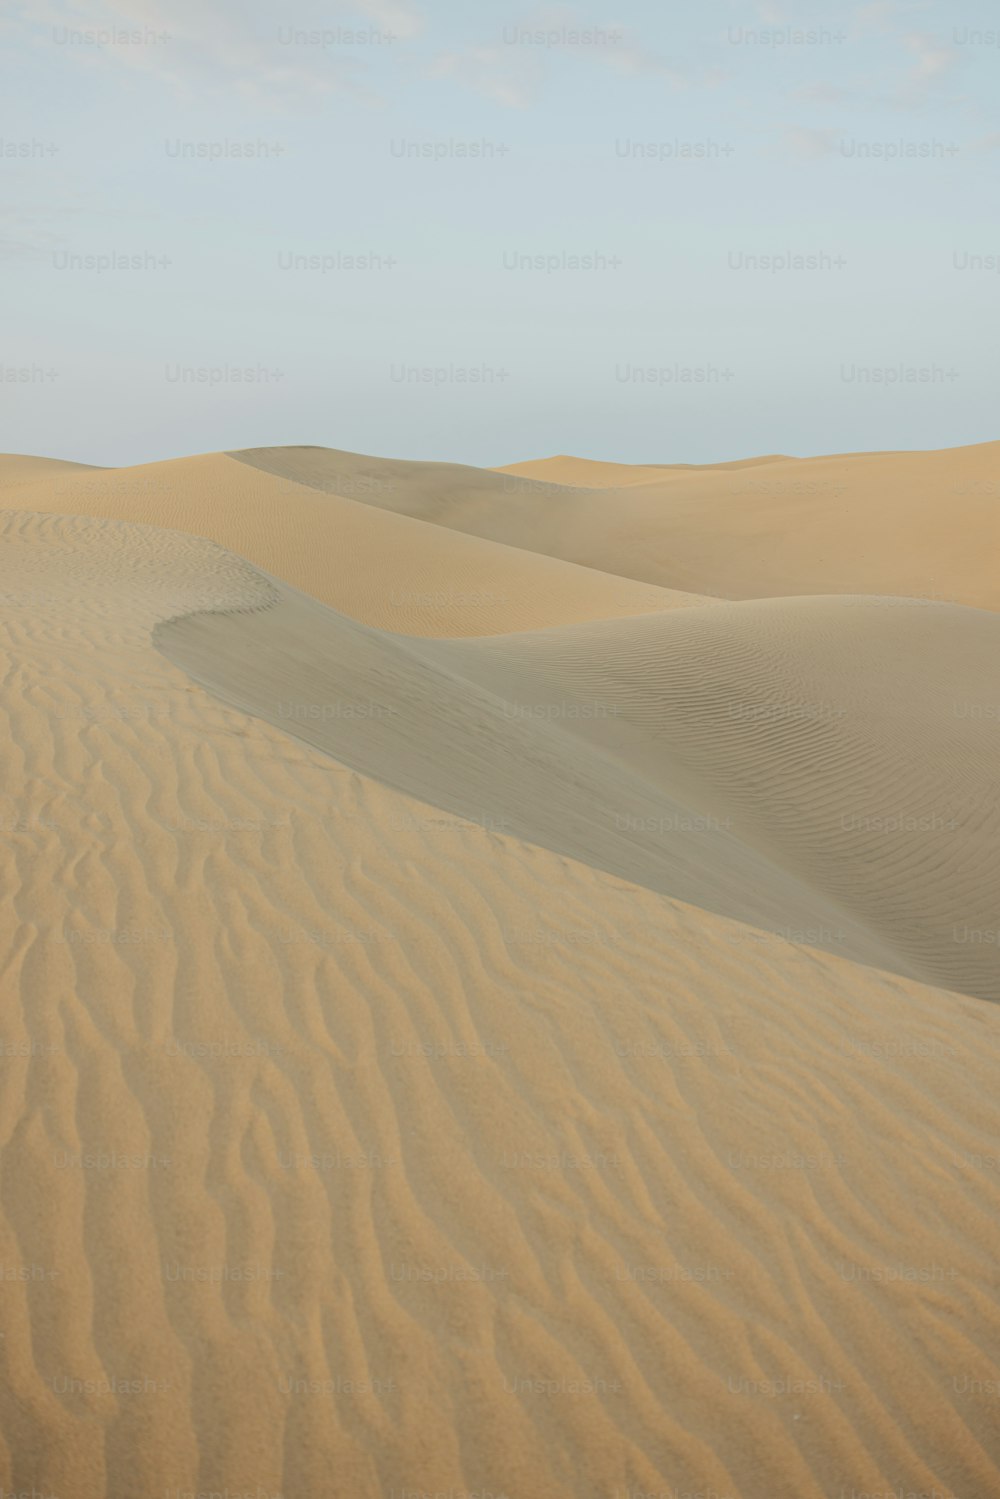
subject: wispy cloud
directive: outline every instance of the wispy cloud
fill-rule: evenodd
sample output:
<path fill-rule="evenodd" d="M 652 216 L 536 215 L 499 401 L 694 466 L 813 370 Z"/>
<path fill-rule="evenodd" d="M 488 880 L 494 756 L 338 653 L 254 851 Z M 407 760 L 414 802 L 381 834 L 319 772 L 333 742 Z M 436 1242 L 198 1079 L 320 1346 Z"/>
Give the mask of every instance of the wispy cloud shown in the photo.
<path fill-rule="evenodd" d="M 8 174 L 6 201 L 0 205 L 0 260 L 48 262 L 54 252 L 71 245 L 73 234 L 100 224 L 102 232 L 119 228 L 131 234 L 137 224 L 154 222 L 162 218 L 162 214 L 117 197 L 112 201 L 101 192 L 82 188 L 66 170 L 53 170 L 45 195 L 40 194 L 34 176 L 20 168 Z"/>
<path fill-rule="evenodd" d="M 939 82 L 954 69 L 960 58 L 956 48 L 925 32 L 909 32 L 902 37 L 903 47 L 913 60 L 903 85 L 903 91 L 915 96 L 920 96 Z"/>
<path fill-rule="evenodd" d="M 269 0 L 11 0 L 6 29 L 8 42 L 19 35 L 25 43 L 63 43 L 81 66 L 118 66 L 146 72 L 188 92 L 196 88 L 228 90 L 259 107 L 301 103 L 336 91 L 365 92 L 369 58 L 377 49 L 329 45 L 320 40 L 298 44 L 289 39 L 293 31 L 329 36 L 336 27 L 345 33 L 367 26 L 379 28 L 388 42 L 407 39 L 420 31 L 421 15 L 407 0 L 355 0 L 350 4 L 330 4 L 325 0 L 294 0 L 288 10 L 279 12 Z"/>
<path fill-rule="evenodd" d="M 855 9 L 850 22 L 855 43 L 867 42 L 873 65 L 864 76 L 799 86 L 791 96 L 800 101 L 822 104 L 856 104 L 867 108 L 892 109 L 923 109 L 933 104 L 945 108 L 959 101 L 942 87 L 962 61 L 958 49 L 932 32 L 913 28 L 914 17 L 927 13 L 927 0 L 873 0 Z"/>
<path fill-rule="evenodd" d="M 972 154 L 983 154 L 990 153 L 1000 150 L 1000 132 L 994 132 L 971 142 L 963 149 Z"/>
<path fill-rule="evenodd" d="M 929 7 L 929 0 L 870 0 L 868 3 L 855 7 L 852 16 L 852 30 L 862 34 L 885 33 L 896 29 L 905 24 L 909 24 L 909 19 L 916 14 L 925 13 Z"/>
<path fill-rule="evenodd" d="M 36 229 L 30 239 L 16 239 L 0 234 L 0 263 L 8 263 L 43 262 L 49 259 L 52 252 L 66 242 L 58 236 L 45 235 Z M 0 225 L 4 221 L 0 215 Z"/>
<path fill-rule="evenodd" d="M 695 74 L 644 45 L 618 23 L 588 21 L 574 7 L 558 5 L 539 8 L 504 26 L 500 40 L 466 46 L 437 55 L 431 67 L 431 76 L 452 77 L 487 99 L 512 108 L 523 108 L 535 101 L 548 73 L 547 63 L 560 58 L 582 60 L 624 75 L 654 77 L 677 89 L 698 85 L 711 86 L 723 77 L 717 69 Z"/>
<path fill-rule="evenodd" d="M 542 72 L 540 57 L 513 54 L 513 49 L 498 45 L 488 46 L 471 46 L 438 55 L 429 66 L 429 76 L 437 78 L 453 78 L 485 99 L 509 108 L 523 108 L 531 104 L 541 84 Z"/>
<path fill-rule="evenodd" d="M 791 96 L 795 99 L 802 102 L 830 105 L 844 103 L 857 96 L 857 91 L 825 81 L 805 85 L 795 90 Z"/>
<path fill-rule="evenodd" d="M 835 129 L 819 129 L 802 126 L 786 126 L 782 133 L 782 141 L 786 152 L 799 159 L 813 160 L 828 156 L 836 152 L 842 133 Z"/>

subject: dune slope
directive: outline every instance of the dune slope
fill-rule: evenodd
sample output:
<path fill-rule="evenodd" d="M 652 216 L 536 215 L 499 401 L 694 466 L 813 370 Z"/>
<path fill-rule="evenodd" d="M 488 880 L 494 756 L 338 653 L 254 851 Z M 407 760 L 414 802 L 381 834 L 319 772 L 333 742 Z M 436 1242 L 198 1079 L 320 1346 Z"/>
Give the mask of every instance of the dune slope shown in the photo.
<path fill-rule="evenodd" d="M 707 465 L 673 464 L 638 465 L 585 459 L 568 455 L 556 455 L 549 458 L 499 466 L 494 472 L 565 486 L 602 489 L 619 488 L 660 480 L 681 473 L 729 471 L 791 461 L 783 455 L 766 455 L 755 458 Z"/>
<path fill-rule="evenodd" d="M 0 1480 L 6 1488 L 99 1499 L 183 1489 L 365 1499 L 412 1490 L 603 1499 L 616 1490 L 826 1499 L 843 1487 L 988 1495 L 1000 1485 L 995 1389 L 1000 1307 L 995 1273 L 1000 1009 L 805 947 L 747 937 L 750 929 L 391 789 L 204 690 L 153 646 L 191 613 L 248 631 L 219 667 L 258 657 L 254 626 L 287 607 L 276 583 L 206 540 L 116 522 L 21 514 L 4 519 L 0 552 L 5 777 L 3 1085 L 0 1110 Z M 486 708 L 469 688 L 466 724 L 438 725 L 460 771 Z M 365 691 L 406 716 L 400 681 L 372 655 Z M 537 772 L 525 738 L 521 780 Z"/>
<path fill-rule="evenodd" d="M 332 754 L 337 760 L 448 811 L 626 879 L 777 933 L 809 933 L 804 939 L 851 957 L 920 976 L 907 957 L 866 924 L 734 833 L 733 819 L 680 782 L 672 787 L 667 763 L 658 777 L 605 751 L 598 725 L 620 712 L 612 698 L 546 695 L 543 704 L 528 703 L 518 684 L 497 686 L 487 663 L 482 685 L 476 679 L 476 664 L 451 651 L 449 642 L 423 642 L 362 627 L 272 580 L 281 601 L 250 620 L 228 613 L 195 613 L 157 628 L 155 639 L 168 657 L 221 698 Z"/>
<path fill-rule="evenodd" d="M 711 466 L 595 465 L 584 460 L 552 459 L 493 471 L 452 464 L 389 460 L 324 448 L 259 448 L 110 470 L 47 464 L 47 460 L 0 459 L 0 505 L 171 526 L 219 542 L 337 609 L 385 629 L 432 635 L 485 634 L 660 611 L 699 598 L 745 599 L 825 594 L 900 596 L 1000 610 L 995 558 L 1000 550 L 1000 443 L 933 452 L 852 454 L 808 459 L 771 457 Z M 442 558 L 440 537 L 432 527 L 453 533 L 453 548 Z M 373 587 L 370 580 L 388 568 L 387 586 Z"/>
<path fill-rule="evenodd" d="M 38 481 L 47 484 L 69 478 L 104 472 L 93 466 L 62 460 L 18 454 L 0 454 L 0 490 L 8 486 Z"/>
<path fill-rule="evenodd" d="M 1000 585 L 994 560 L 1000 552 L 1000 443 L 931 452 L 853 454 L 807 459 L 776 458 L 696 469 L 602 466 L 602 477 L 616 476 L 611 487 L 573 487 L 581 477 L 580 460 L 551 460 L 502 472 L 373 458 L 328 449 L 270 448 L 234 453 L 246 466 L 290 478 L 328 493 L 350 492 L 370 505 L 670 589 L 734 599 L 833 593 L 902 595 L 1000 610 Z"/>
<path fill-rule="evenodd" d="M 652 783 L 730 826 L 736 836 L 879 934 L 923 979 L 1000 1000 L 1000 695 L 997 691 L 1000 621 L 994 613 L 941 604 L 834 597 L 742 602 L 645 619 L 604 622 L 480 641 L 432 643 L 433 656 L 522 705 L 522 711 L 545 713 L 547 703 L 602 703 L 605 710 L 598 718 L 564 711 L 559 720 L 569 734 L 599 742 Z"/>
<path fill-rule="evenodd" d="M 606 617 L 623 617 L 698 603 L 704 600 L 455 532 L 369 505 L 359 498 L 321 494 L 297 481 L 256 470 L 221 453 L 115 470 L 48 471 L 42 459 L 40 471 L 25 475 L 21 461 L 0 460 L 0 510 L 28 509 L 164 526 L 214 541 L 326 603 L 367 623 L 408 634 L 459 635 L 496 633 Z"/>
<path fill-rule="evenodd" d="M 194 615 L 157 632 L 169 657 L 223 696 L 396 787 L 473 818 L 502 819 L 516 835 L 658 890 L 775 932 L 807 931 L 810 944 L 982 997 L 1000 1000 L 1000 809 L 997 791 L 997 721 L 990 715 L 1000 624 L 990 612 L 915 604 L 886 610 L 868 599 L 786 600 L 678 610 L 670 614 L 468 641 L 406 640 L 356 625 L 274 582 L 282 601 L 257 619 Z"/>

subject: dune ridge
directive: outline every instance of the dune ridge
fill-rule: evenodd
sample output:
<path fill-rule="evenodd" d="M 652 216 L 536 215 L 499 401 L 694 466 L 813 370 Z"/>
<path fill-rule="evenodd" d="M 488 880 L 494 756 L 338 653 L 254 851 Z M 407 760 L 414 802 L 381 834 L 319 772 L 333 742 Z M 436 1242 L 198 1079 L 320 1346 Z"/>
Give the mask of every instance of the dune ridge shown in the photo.
<path fill-rule="evenodd" d="M 492 633 L 607 617 L 619 617 L 704 602 L 701 597 L 664 589 L 470 535 L 450 533 L 443 549 L 441 529 L 429 522 L 370 506 L 363 478 L 344 495 L 321 494 L 296 480 L 259 472 L 223 453 L 126 468 L 45 475 L 45 483 L 25 478 L 18 459 L 9 478 L 0 459 L 0 510 L 27 509 L 169 527 L 218 543 L 335 608 L 369 624 L 406 634 L 457 635 Z"/>
<path fill-rule="evenodd" d="M 1000 550 L 1000 442 L 951 450 L 852 454 L 806 459 L 775 457 L 706 467 L 602 465 L 604 476 L 622 470 L 615 487 L 574 486 L 579 460 L 544 460 L 495 471 L 454 464 L 390 460 L 325 448 L 259 448 L 110 470 L 61 473 L 41 484 L 0 467 L 0 505 L 172 526 L 216 541 L 353 617 L 400 633 L 480 634 L 652 612 L 697 600 L 839 594 L 913 598 L 998 610 L 1000 595 L 993 559 Z M 425 602 L 391 605 L 390 590 L 365 585 L 398 552 L 411 558 Z M 416 522 L 467 537 L 453 546 L 458 585 L 443 572 L 439 537 Z M 581 570 L 570 576 L 553 564 L 562 562 Z M 500 557 L 487 542 L 516 551 Z"/>
<path fill-rule="evenodd" d="M 518 473 L 363 457 L 330 449 L 254 449 L 232 454 L 246 465 L 335 494 L 344 483 L 368 486 L 358 499 L 438 524 L 670 589 L 731 599 L 837 593 L 910 596 L 997 610 L 1000 596 L 994 560 L 1000 550 L 1000 442 L 949 450 L 860 454 L 804 459 L 776 458 L 702 468 L 638 469 L 639 482 L 629 466 L 602 466 L 605 475 L 616 474 L 614 486 L 572 488 L 581 461 L 518 465 Z"/>
<path fill-rule="evenodd" d="M 595 733 L 567 734 L 567 722 L 576 722 L 571 698 L 545 705 L 540 716 L 516 686 L 509 693 L 479 680 L 454 653 L 355 624 L 272 580 L 281 597 L 256 619 L 244 619 L 226 611 L 195 612 L 157 627 L 153 638 L 168 657 L 217 696 L 400 790 L 457 814 L 661 892 L 678 894 L 725 914 L 773 930 L 809 930 L 817 944 L 888 968 L 907 967 L 906 959 L 858 920 L 732 833 L 731 823 L 683 787 L 671 788 L 605 754 L 596 725 L 617 710 L 612 700 L 591 699 L 580 705 Z"/>
<path fill-rule="evenodd" d="M 1000 953 L 989 937 L 1000 901 L 1000 810 L 997 806 L 995 723 L 954 714 L 955 705 L 982 706 L 993 681 L 1000 629 L 991 613 L 916 605 L 890 611 L 863 600 L 777 601 L 682 610 L 663 616 L 467 641 L 405 641 L 357 626 L 276 584 L 283 600 L 256 620 L 194 615 L 156 632 L 169 657 L 232 702 L 398 787 L 460 813 L 505 819 L 512 832 L 632 880 L 774 931 L 808 930 L 811 944 L 986 998 L 1000 999 Z M 854 666 L 862 646 L 873 664 L 863 683 L 855 684 Z M 377 697 L 354 713 L 366 683 L 378 685 Z"/>

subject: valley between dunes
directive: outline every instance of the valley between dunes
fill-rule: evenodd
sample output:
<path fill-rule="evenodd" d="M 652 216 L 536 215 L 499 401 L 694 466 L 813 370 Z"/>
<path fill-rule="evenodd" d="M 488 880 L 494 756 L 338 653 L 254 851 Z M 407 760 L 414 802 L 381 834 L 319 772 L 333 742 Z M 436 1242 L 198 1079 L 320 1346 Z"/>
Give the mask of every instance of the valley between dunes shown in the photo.
<path fill-rule="evenodd" d="M 109 470 L 23 457 L 0 458 L 0 710 L 3 733 L 0 1084 L 0 1490 L 81 1499 L 207 1493 L 290 1499 L 628 1499 L 793 1499 L 898 1491 L 977 1499 L 1000 1492 L 1000 599 L 997 444 L 950 451 L 633 468 L 561 457 L 494 470 L 370 458 L 323 448 L 260 448 Z"/>

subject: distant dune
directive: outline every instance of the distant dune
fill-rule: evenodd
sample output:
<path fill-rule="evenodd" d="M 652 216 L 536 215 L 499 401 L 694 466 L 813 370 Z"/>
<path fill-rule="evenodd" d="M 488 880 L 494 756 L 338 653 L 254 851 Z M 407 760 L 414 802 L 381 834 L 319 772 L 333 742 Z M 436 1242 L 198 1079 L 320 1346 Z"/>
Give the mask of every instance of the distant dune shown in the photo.
<path fill-rule="evenodd" d="M 624 465 L 600 465 L 616 487 L 564 490 L 592 466 L 573 459 L 518 466 L 517 473 L 363 458 L 326 449 L 258 449 L 235 455 L 259 468 L 336 494 L 346 481 L 358 485 L 357 498 L 434 523 L 675 590 L 739 599 L 828 593 L 908 595 L 1000 609 L 1000 587 L 995 560 L 1000 553 L 1000 443 L 928 453 L 876 453 L 812 459 L 776 458 L 710 468 L 640 468 L 638 483 Z"/>
<path fill-rule="evenodd" d="M 497 472 L 556 484 L 586 488 L 619 488 L 656 481 L 677 473 L 720 472 L 790 461 L 782 455 L 772 455 L 711 465 L 637 465 L 604 462 L 557 454 L 550 458 L 499 467 Z"/>
<path fill-rule="evenodd" d="M 21 477 L 19 458 L 9 481 L 4 477 L 9 459 L 0 458 L 0 508 L 36 507 L 47 512 L 86 515 L 170 527 L 218 542 L 323 601 L 370 624 L 405 633 L 466 635 L 639 614 L 703 600 L 468 535 L 443 532 L 421 519 L 371 507 L 372 484 L 358 475 L 343 475 L 344 494 L 328 495 L 293 479 L 259 471 L 222 453 L 122 469 L 84 471 L 47 482 L 43 496 L 37 484 Z M 487 485 L 502 490 L 502 480 L 484 470 Z M 432 490 L 439 465 L 426 480 Z"/>
<path fill-rule="evenodd" d="M 47 485 L 64 478 L 79 475 L 104 473 L 108 471 L 93 466 L 61 460 L 19 455 L 0 454 L 0 486 L 43 481 Z"/>
<path fill-rule="evenodd" d="M 995 444 L 951 452 L 635 468 L 560 457 L 498 471 L 373 459 L 320 448 L 258 449 L 106 471 L 19 457 L 0 459 L 0 701 L 4 731 L 0 1086 L 0 1490 L 83 1499 L 222 1492 L 300 1499 L 399 1499 L 406 1493 L 580 1499 L 646 1494 L 751 1499 L 905 1493 L 980 1499 L 1000 1492 L 1000 1291 L 995 1268 L 1000 1201 L 1000 641 Z"/>

